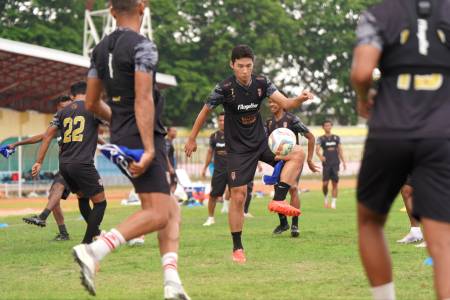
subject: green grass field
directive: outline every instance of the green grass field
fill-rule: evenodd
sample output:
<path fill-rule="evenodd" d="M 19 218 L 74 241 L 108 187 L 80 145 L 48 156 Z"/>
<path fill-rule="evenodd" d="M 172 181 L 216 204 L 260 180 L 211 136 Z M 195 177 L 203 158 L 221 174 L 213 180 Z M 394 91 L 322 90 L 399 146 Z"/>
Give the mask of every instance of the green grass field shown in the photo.
<path fill-rule="evenodd" d="M 300 218 L 301 234 L 300 239 L 293 239 L 286 233 L 281 236 L 272 236 L 272 231 L 277 222 L 277 217 L 266 211 L 266 199 L 254 199 L 250 211 L 257 217 L 246 221 L 243 240 L 247 255 L 247 265 L 236 265 L 231 262 L 231 242 L 226 215 L 217 215 L 215 227 L 206 228 L 201 226 L 206 216 L 206 208 L 183 208 L 183 221 L 179 269 L 187 291 L 193 299 L 370 299 L 368 285 L 361 266 L 357 250 L 354 190 L 343 190 L 336 211 L 326 210 L 322 207 L 322 197 L 317 191 L 302 195 L 304 217 Z M 70 242 L 50 242 L 57 230 L 53 221 L 42 229 L 23 224 L 20 217 L 0 218 L 0 223 L 9 223 L 10 227 L 0 230 L 0 299 L 93 299 L 84 291 L 79 282 L 79 271 L 71 256 L 71 247 L 81 240 L 85 226 L 76 213 L 66 213 L 66 222 L 72 238 Z M 145 246 L 139 247 L 124 246 L 101 262 L 101 270 L 97 277 L 97 299 L 162 299 L 162 274 L 155 236 L 148 236 Z M 434 299 L 431 267 L 422 265 L 427 255 L 426 251 L 410 245 L 397 245 L 394 241 L 404 236 L 408 229 L 407 215 L 399 210 L 402 205 L 397 199 L 387 225 L 387 238 L 391 246 L 397 295 L 397 299 Z M 102 227 L 108 230 L 136 209 L 109 205 Z"/>

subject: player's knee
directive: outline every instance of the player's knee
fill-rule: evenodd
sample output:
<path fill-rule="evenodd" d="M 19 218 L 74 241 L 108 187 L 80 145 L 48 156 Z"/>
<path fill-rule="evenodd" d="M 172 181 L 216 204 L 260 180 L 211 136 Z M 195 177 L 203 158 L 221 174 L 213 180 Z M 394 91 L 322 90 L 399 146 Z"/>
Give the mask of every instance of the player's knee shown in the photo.
<path fill-rule="evenodd" d="M 295 184 L 295 186 L 291 186 L 289 192 L 292 194 L 298 193 L 298 188 Z"/>
<path fill-rule="evenodd" d="M 241 187 L 233 188 L 231 192 L 231 201 L 240 204 L 244 203 L 246 198 L 247 186 L 243 186 Z"/>

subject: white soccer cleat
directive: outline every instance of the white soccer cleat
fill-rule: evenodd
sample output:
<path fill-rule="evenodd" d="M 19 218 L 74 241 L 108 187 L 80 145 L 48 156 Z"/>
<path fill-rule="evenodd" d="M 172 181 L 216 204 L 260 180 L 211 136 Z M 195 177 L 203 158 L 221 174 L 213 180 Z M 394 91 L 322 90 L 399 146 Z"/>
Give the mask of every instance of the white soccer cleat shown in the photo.
<path fill-rule="evenodd" d="M 404 238 L 400 240 L 397 240 L 397 243 L 405 244 L 409 244 L 421 241 L 423 240 L 423 236 L 422 235 L 414 234 L 410 232 Z"/>
<path fill-rule="evenodd" d="M 336 202 L 332 202 L 331 205 L 331 209 L 336 209 Z"/>
<path fill-rule="evenodd" d="M 419 244 L 415 245 L 416 248 L 426 248 L 427 246 L 426 242 L 424 241 Z"/>
<path fill-rule="evenodd" d="M 74 247 L 72 253 L 75 260 L 81 268 L 81 275 L 80 279 L 82 284 L 90 294 L 94 296 L 96 295 L 95 284 L 94 282 L 96 270 L 98 269 L 98 265 L 88 245 L 84 244 L 81 244 Z"/>
<path fill-rule="evenodd" d="M 214 224 L 215 224 L 215 219 L 210 217 L 208 217 L 208 218 L 204 224 L 202 225 L 205 226 L 210 226 Z"/>
<path fill-rule="evenodd" d="M 247 218 L 254 218 L 254 216 L 250 213 L 244 213 L 244 217 Z"/>
<path fill-rule="evenodd" d="M 129 246 L 140 246 L 144 245 L 145 241 L 145 236 L 143 235 L 141 236 L 140 237 L 129 240 L 127 243 Z"/>
<path fill-rule="evenodd" d="M 172 281 L 168 281 L 164 283 L 164 299 L 167 300 L 190 300 L 190 298 L 184 290 L 181 284 L 176 283 Z"/>

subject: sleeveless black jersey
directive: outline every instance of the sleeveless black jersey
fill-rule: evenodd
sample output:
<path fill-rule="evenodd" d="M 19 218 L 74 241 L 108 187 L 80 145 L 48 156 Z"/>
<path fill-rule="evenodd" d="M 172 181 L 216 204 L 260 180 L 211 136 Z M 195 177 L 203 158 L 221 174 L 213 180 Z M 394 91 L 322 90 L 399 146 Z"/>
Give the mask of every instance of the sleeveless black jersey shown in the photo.
<path fill-rule="evenodd" d="M 260 109 L 262 102 L 265 98 L 270 97 L 277 89 L 265 76 L 253 76 L 250 85 L 246 87 L 237 82 L 235 76 L 231 76 L 216 86 L 213 92 L 207 102 L 208 108 L 213 108 L 221 104 L 224 108 L 225 112 L 225 134 L 226 148 L 228 153 L 247 153 L 256 151 L 266 139 L 263 121 L 260 113 Z"/>
<path fill-rule="evenodd" d="M 287 128 L 294 132 L 296 139 L 298 145 L 299 143 L 299 139 L 298 134 L 304 135 L 310 132 L 309 130 L 301 121 L 297 116 L 289 112 L 285 112 L 280 120 L 276 120 L 274 115 L 266 121 L 266 125 L 267 135 L 269 136 L 275 129 L 280 128 Z"/>
<path fill-rule="evenodd" d="M 58 127 L 61 138 L 60 143 L 60 151 L 59 160 L 60 164 L 67 163 L 90 164 L 94 163 L 94 157 L 96 149 L 98 137 L 98 128 L 101 121 L 92 113 L 86 110 L 84 101 L 77 100 L 55 114 L 52 124 L 52 126 Z"/>
<path fill-rule="evenodd" d="M 358 45 L 369 44 L 375 40 L 374 45 L 382 50 L 379 67 L 383 76 L 378 84 L 378 91 L 369 124 L 369 137 L 384 138 L 437 138 L 450 137 L 449 117 L 450 111 L 450 0 L 431 0 L 432 6 L 429 14 L 419 15 L 416 5 L 416 1 L 408 0 L 386 0 L 381 3 L 372 7 L 361 16 L 357 31 Z"/>
<path fill-rule="evenodd" d="M 225 169 L 226 167 L 226 158 L 227 154 L 226 147 L 225 136 L 223 131 L 218 130 L 212 134 L 211 134 L 209 142 L 210 148 L 212 148 L 214 152 L 214 156 L 213 157 L 215 168 L 220 169 Z"/>
<path fill-rule="evenodd" d="M 137 125 L 135 115 L 135 79 L 134 81 L 135 72 L 139 71 L 151 73 L 153 77 L 153 96 L 155 107 L 155 125 L 154 130 L 155 134 L 165 135 L 165 130 L 161 120 L 163 109 L 163 99 L 156 87 L 156 67 L 158 59 L 158 53 L 155 44 L 143 36 L 127 28 L 119 28 L 112 33 L 104 38 L 94 49 L 91 60 L 91 66 L 88 77 L 97 77 L 102 80 L 108 99 L 108 103 L 112 110 L 111 127 L 111 143 L 118 144 L 134 148 L 143 148 L 143 146 Z"/>
<path fill-rule="evenodd" d="M 337 164 L 337 166 L 340 162 L 339 157 L 338 147 L 340 144 L 340 137 L 336 135 L 332 135 L 328 136 L 327 135 L 323 135 L 319 137 L 318 138 L 316 143 L 321 147 L 323 151 L 323 155 L 325 158 L 325 164 L 329 165 L 333 165 Z"/>

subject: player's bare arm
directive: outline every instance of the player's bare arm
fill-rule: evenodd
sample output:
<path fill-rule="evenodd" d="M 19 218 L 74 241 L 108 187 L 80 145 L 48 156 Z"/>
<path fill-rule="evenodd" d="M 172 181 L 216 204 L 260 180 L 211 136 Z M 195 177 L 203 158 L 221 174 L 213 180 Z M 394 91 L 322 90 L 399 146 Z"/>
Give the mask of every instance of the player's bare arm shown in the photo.
<path fill-rule="evenodd" d="M 101 100 L 101 95 L 103 87 L 100 79 L 96 77 L 89 76 L 87 82 L 86 106 L 87 109 L 92 112 L 98 116 L 102 119 L 108 122 L 111 122 L 111 116 L 112 114 L 111 109 L 105 102 Z"/>
<path fill-rule="evenodd" d="M 339 144 L 338 147 L 338 152 L 339 158 L 341 161 L 343 165 L 343 169 L 346 170 L 346 164 L 343 153 L 343 148 L 341 144 Z"/>
<path fill-rule="evenodd" d="M 208 167 L 212 160 L 213 154 L 213 149 L 210 147 L 209 146 L 207 153 L 204 166 L 202 170 L 202 174 L 201 174 L 203 178 L 206 177 L 206 171 Z"/>
<path fill-rule="evenodd" d="M 9 150 L 10 149 L 14 149 L 19 146 L 26 145 L 35 144 L 41 142 L 43 138 L 45 133 L 44 134 L 40 134 L 36 135 L 24 140 L 16 142 L 12 144 L 8 145 Z"/>
<path fill-rule="evenodd" d="M 320 160 L 321 162 L 325 162 L 326 159 L 325 158 L 322 154 L 321 152 L 321 148 L 319 144 L 317 144 L 316 147 L 316 154 Z"/>
<path fill-rule="evenodd" d="M 209 115 L 211 111 L 211 109 L 206 105 L 204 105 L 202 109 L 198 115 L 194 124 L 192 128 L 191 134 L 189 136 L 187 142 L 185 146 L 185 153 L 187 157 L 191 157 L 191 154 L 197 150 L 197 148 L 196 139 L 202 127 Z"/>
<path fill-rule="evenodd" d="M 135 74 L 135 109 L 136 121 L 144 147 L 144 153 L 142 156 L 140 161 L 131 163 L 130 167 L 130 171 L 133 176 L 137 177 L 144 173 L 151 163 L 155 155 L 154 142 L 154 116 L 155 106 L 153 96 L 153 75 L 152 73 L 137 71 Z"/>
<path fill-rule="evenodd" d="M 304 135 L 305 137 L 308 141 L 307 158 L 307 162 L 308 166 L 312 172 L 319 172 L 320 170 L 320 168 L 316 165 L 314 164 L 313 159 L 315 144 L 315 139 L 314 135 L 310 132 L 309 132 Z"/>
<path fill-rule="evenodd" d="M 50 144 L 52 140 L 56 135 L 59 129 L 55 126 L 50 126 L 45 133 L 43 137 L 42 142 L 38 151 L 38 153 L 36 161 L 32 168 L 32 176 L 35 177 L 39 175 L 42 164 L 44 160 Z"/>
<path fill-rule="evenodd" d="M 275 91 L 269 98 L 281 107 L 287 110 L 299 107 L 300 105 L 306 101 L 310 100 L 314 98 L 314 95 L 310 92 L 306 90 L 303 90 L 301 94 L 296 97 L 292 98 L 288 98 L 278 91 Z"/>
<path fill-rule="evenodd" d="M 381 50 L 373 46 L 364 44 L 356 47 L 354 51 L 351 75 L 351 81 L 357 95 L 357 107 L 358 113 L 361 117 L 368 118 L 370 115 L 370 111 L 373 105 L 373 99 L 369 96 L 369 92 L 372 82 L 372 75 L 373 71 L 378 65 L 381 54 Z"/>

